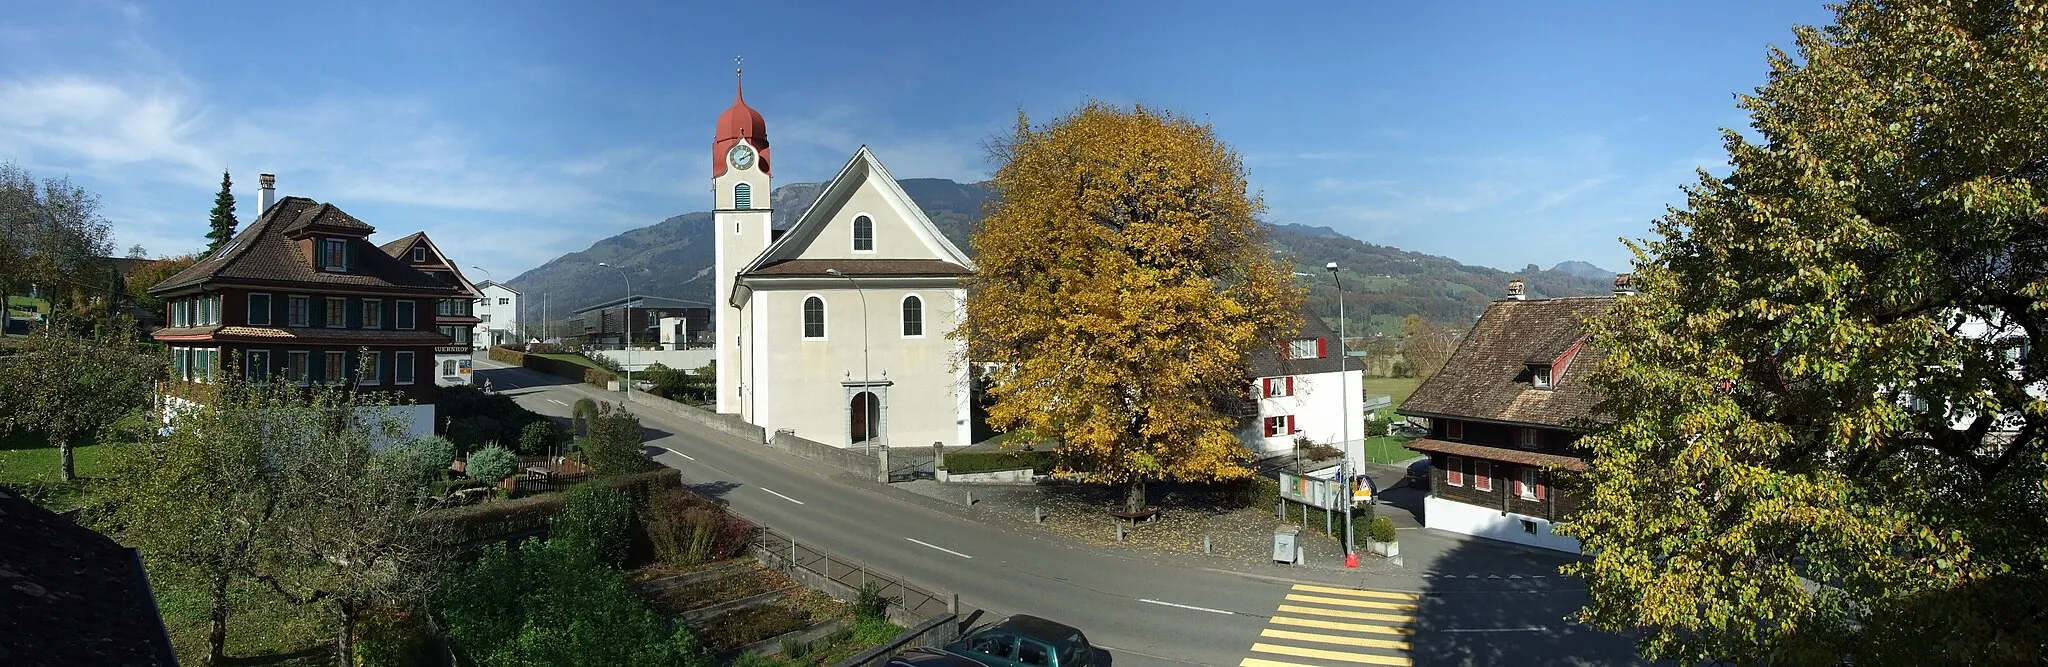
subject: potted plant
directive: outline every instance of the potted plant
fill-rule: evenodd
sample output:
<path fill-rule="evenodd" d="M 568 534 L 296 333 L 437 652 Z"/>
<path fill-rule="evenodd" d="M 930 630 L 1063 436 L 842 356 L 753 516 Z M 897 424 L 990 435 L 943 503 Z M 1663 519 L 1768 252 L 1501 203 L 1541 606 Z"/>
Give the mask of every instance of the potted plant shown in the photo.
<path fill-rule="evenodd" d="M 1373 553 L 1390 558 L 1399 555 L 1398 540 L 1395 528 L 1391 520 L 1383 515 L 1374 518 L 1370 525 L 1369 534 L 1369 547 Z"/>

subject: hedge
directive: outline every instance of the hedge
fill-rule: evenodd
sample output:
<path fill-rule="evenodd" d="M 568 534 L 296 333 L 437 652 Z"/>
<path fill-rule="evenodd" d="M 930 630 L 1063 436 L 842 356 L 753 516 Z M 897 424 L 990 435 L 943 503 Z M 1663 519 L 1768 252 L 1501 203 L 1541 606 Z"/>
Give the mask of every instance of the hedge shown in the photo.
<path fill-rule="evenodd" d="M 456 545 L 495 539 L 544 528 L 552 517 L 561 511 L 566 498 L 565 493 L 545 493 L 525 498 L 431 511 L 421 518 L 421 523 L 429 532 L 438 534 L 443 544 Z M 596 480 L 587 483 L 626 490 L 636 506 L 644 504 L 651 495 L 665 489 L 682 488 L 680 476 L 675 470 L 665 469 Z"/>
<path fill-rule="evenodd" d="M 518 366 L 524 366 L 526 354 L 501 346 L 495 346 L 489 349 L 489 355 L 492 360 Z"/>
<path fill-rule="evenodd" d="M 581 364 L 531 355 L 523 355 L 523 365 L 528 368 L 559 377 L 603 387 L 610 381 L 617 379 L 616 375 L 608 371 L 590 368 Z"/>
<path fill-rule="evenodd" d="M 964 474 L 1014 470 L 1030 468 L 1039 474 L 1046 474 L 1051 471 L 1056 460 L 1056 453 L 1051 451 L 998 451 L 994 452 L 971 452 L 949 453 L 944 456 L 945 469 L 952 474 Z"/>

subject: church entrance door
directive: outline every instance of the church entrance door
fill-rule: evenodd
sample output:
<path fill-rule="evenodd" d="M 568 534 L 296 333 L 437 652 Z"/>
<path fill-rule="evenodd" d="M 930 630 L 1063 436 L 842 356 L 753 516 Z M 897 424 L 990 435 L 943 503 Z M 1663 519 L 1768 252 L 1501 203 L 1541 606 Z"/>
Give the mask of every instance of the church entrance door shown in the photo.
<path fill-rule="evenodd" d="M 872 392 L 859 392 L 851 401 L 851 416 L 849 426 L 849 443 L 856 445 L 878 436 L 880 413 L 879 398 Z"/>

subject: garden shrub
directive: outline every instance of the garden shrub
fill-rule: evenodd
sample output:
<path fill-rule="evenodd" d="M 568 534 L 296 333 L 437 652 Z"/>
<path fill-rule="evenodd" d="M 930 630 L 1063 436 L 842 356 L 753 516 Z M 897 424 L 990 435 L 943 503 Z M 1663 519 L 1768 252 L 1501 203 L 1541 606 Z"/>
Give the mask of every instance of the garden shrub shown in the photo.
<path fill-rule="evenodd" d="M 1370 535 L 1372 540 L 1379 542 L 1394 542 L 1397 538 L 1396 528 L 1388 517 L 1378 516 L 1373 519 L 1370 528 Z"/>
<path fill-rule="evenodd" d="M 446 431 L 446 438 L 460 445 L 465 451 L 473 451 L 487 444 L 508 441 L 500 438 L 504 426 L 494 418 L 481 415 L 473 415 L 454 419 L 449 425 Z"/>
<path fill-rule="evenodd" d="M 520 406 L 512 397 L 496 393 L 487 394 L 473 385 L 459 385 L 440 388 L 435 402 L 437 416 L 448 420 L 449 438 L 467 450 L 487 442 L 518 443 L 526 425 L 536 422 L 549 422 L 546 417 Z M 476 417 L 488 417 L 490 422 L 472 421 Z M 455 433 L 459 426 L 463 433 Z"/>
<path fill-rule="evenodd" d="M 1280 486 L 1277 480 L 1259 475 L 1255 475 L 1248 478 L 1231 482 L 1230 497 L 1241 507 L 1273 508 L 1280 500 Z"/>
<path fill-rule="evenodd" d="M 732 514 L 708 500 L 681 489 L 669 489 L 652 494 L 642 514 L 642 525 L 658 559 L 671 565 L 682 567 L 734 557 L 744 550 L 754 531 L 752 524 Z"/>
<path fill-rule="evenodd" d="M 621 571 L 597 562 L 591 552 L 573 540 L 552 538 L 511 547 L 501 543 L 486 548 L 473 563 L 455 567 L 444 576 L 431 599 L 460 662 L 488 667 L 519 665 L 669 665 L 707 667 L 713 663 L 687 628 L 668 623 L 631 592 Z"/>
<path fill-rule="evenodd" d="M 477 450 L 468 457 L 465 474 L 469 477 L 494 483 L 511 475 L 516 471 L 517 461 L 515 454 L 501 447 L 494 445 Z"/>
<path fill-rule="evenodd" d="M 572 413 L 572 435 L 578 438 L 583 438 L 589 435 L 590 420 L 598 414 L 598 403 L 591 398 L 580 398 L 573 404 Z"/>
<path fill-rule="evenodd" d="M 541 455 L 551 453 L 554 445 L 560 440 L 557 428 L 553 422 L 548 420 L 530 422 L 522 429 L 518 442 L 518 453 L 532 455 Z"/>
<path fill-rule="evenodd" d="M 599 563 L 612 567 L 623 565 L 632 541 L 633 506 L 630 494 L 621 489 L 586 484 L 574 488 L 570 491 L 561 511 L 551 522 L 550 540 L 567 540 L 590 550 Z"/>
<path fill-rule="evenodd" d="M 446 479 L 455 456 L 454 445 L 446 439 L 436 436 L 428 436 L 401 443 L 377 453 L 378 464 L 403 469 L 398 474 L 415 480 L 424 487 Z"/>
<path fill-rule="evenodd" d="M 871 581 L 864 584 L 857 592 L 856 599 L 852 606 L 856 619 L 864 620 L 869 619 L 880 619 L 885 617 L 887 605 L 894 600 L 881 594 L 881 586 L 876 582 Z"/>
<path fill-rule="evenodd" d="M 594 475 L 602 477 L 641 472 L 658 466 L 645 455 L 642 448 L 644 442 L 638 417 L 624 407 L 604 403 L 595 416 L 588 419 L 589 434 L 581 444 L 586 462 L 591 466 Z"/>
<path fill-rule="evenodd" d="M 96 443 L 146 443 L 155 441 L 160 430 L 164 425 L 161 421 L 153 417 L 147 408 L 136 408 L 104 426 L 97 434 Z"/>
<path fill-rule="evenodd" d="M 952 474 L 963 474 L 1015 470 L 1029 468 L 1038 474 L 1050 473 L 1058 459 L 1055 451 L 997 451 L 992 452 L 969 452 L 949 453 L 945 455 L 945 469 Z"/>

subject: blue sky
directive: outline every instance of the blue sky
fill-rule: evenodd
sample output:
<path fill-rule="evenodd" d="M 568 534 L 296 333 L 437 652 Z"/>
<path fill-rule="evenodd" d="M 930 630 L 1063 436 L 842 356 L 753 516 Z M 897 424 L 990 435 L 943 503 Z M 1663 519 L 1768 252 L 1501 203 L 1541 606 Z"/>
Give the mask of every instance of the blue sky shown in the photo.
<path fill-rule="evenodd" d="M 1747 125 L 1731 98 L 1764 82 L 1768 46 L 1790 47 L 1792 25 L 1828 22 L 1820 2 L 1518 3 L 898 2 L 894 3 L 226 2 L 163 3 L 0 1 L 0 156 L 43 176 L 66 176 L 100 194 L 120 248 L 139 243 L 157 255 L 199 248 L 222 168 L 233 169 L 244 224 L 254 217 L 256 174 L 278 173 L 280 193 L 333 202 L 380 229 L 378 240 L 424 229 L 478 277 L 506 278 L 607 236 L 709 206 L 709 148 L 715 118 L 733 99 L 733 56 L 744 54 L 748 102 L 767 117 L 779 183 L 826 180 L 860 144 L 869 144 L 896 176 L 980 180 L 992 171 L 981 146 L 1023 112 L 1048 120 L 1091 98 L 1161 107 L 1208 121 L 1244 158 L 1272 222 L 1325 225 L 1365 240 L 1506 269 L 1578 258 L 1620 270 L 1630 259 L 1617 238 L 1643 236 L 1699 168 L 1724 169 L 1719 128 Z"/>

